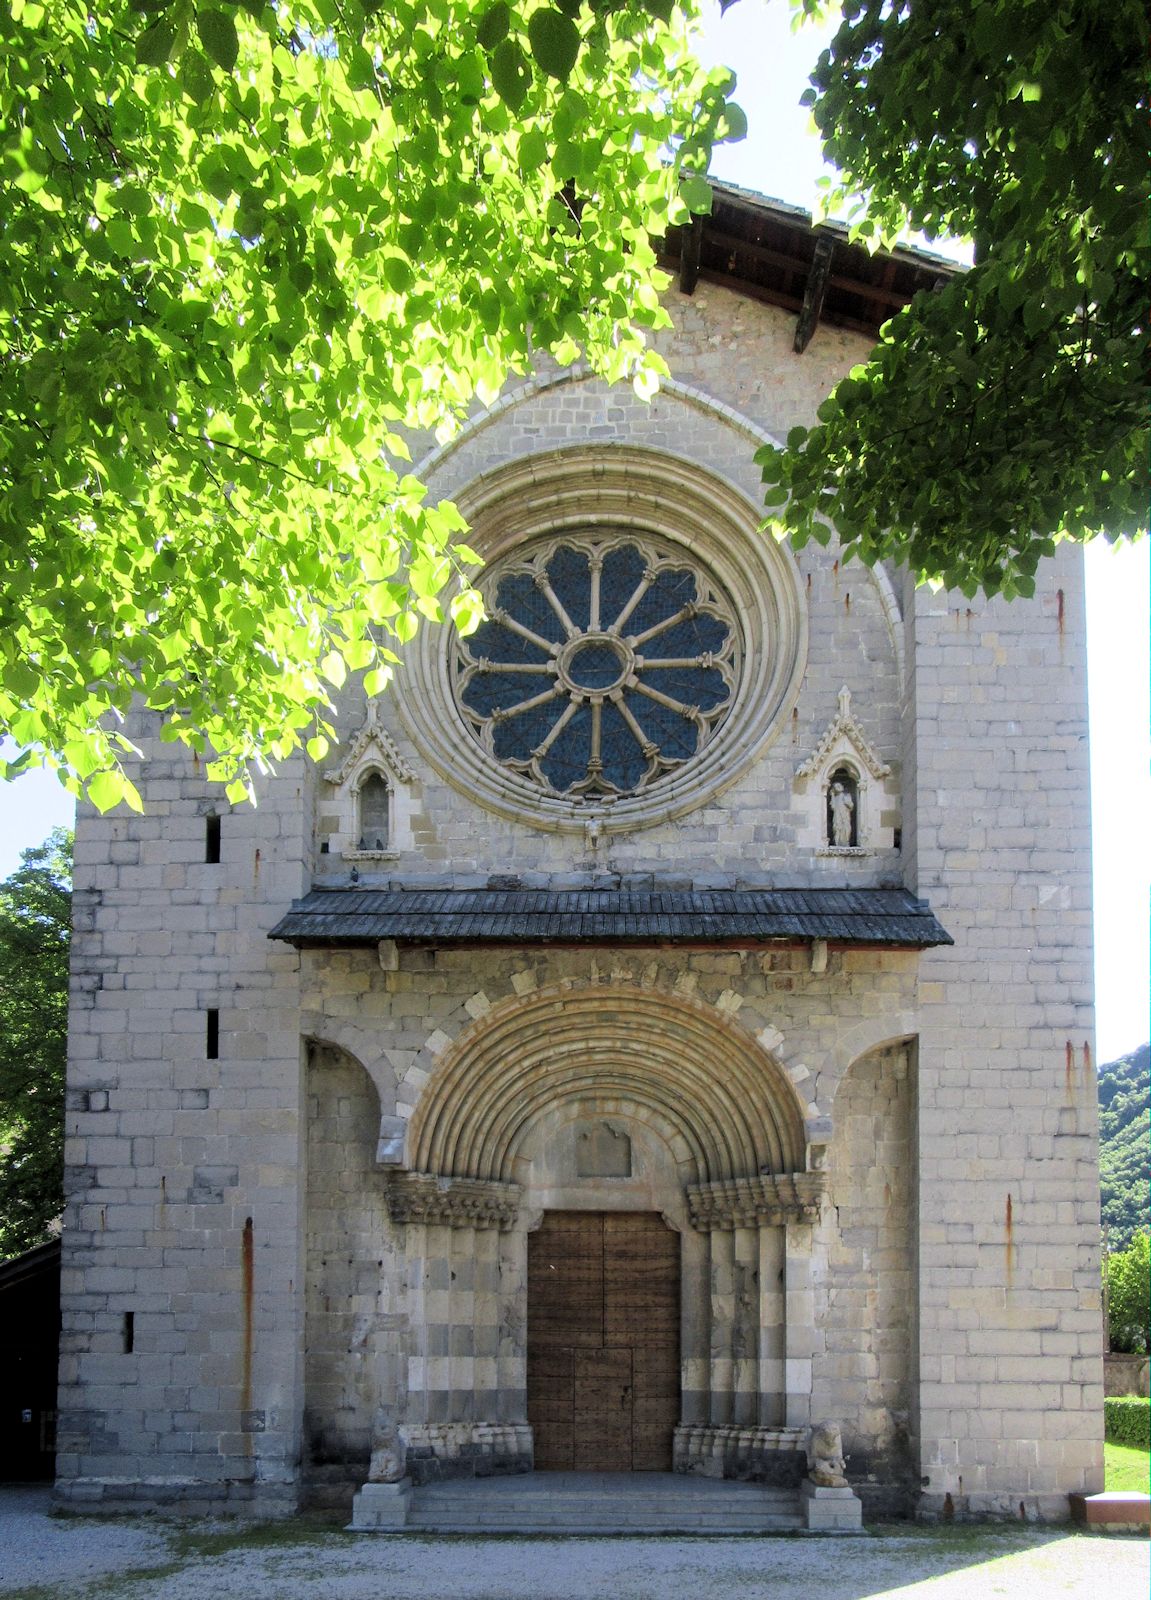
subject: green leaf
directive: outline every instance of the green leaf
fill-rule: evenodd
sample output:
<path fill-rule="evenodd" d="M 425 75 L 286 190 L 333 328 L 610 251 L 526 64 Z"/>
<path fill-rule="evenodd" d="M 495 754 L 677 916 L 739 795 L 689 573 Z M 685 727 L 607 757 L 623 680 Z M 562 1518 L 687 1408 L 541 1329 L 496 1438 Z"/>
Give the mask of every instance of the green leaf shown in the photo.
<path fill-rule="evenodd" d="M 680 195 L 685 203 L 693 213 L 709 214 L 712 208 L 712 189 L 707 179 L 697 174 L 680 174 Z"/>
<path fill-rule="evenodd" d="M 527 59 L 517 43 L 511 39 L 505 39 L 496 48 L 492 55 L 491 72 L 493 86 L 501 99 L 512 112 L 518 112 L 523 106 L 531 81 L 531 71 Z"/>
<path fill-rule="evenodd" d="M 484 12 L 477 28 L 477 40 L 481 47 L 490 52 L 505 38 L 509 30 L 511 13 L 509 7 L 504 0 L 498 0 Z"/>
<path fill-rule="evenodd" d="M 139 35 L 136 41 L 135 58 L 138 65 L 145 66 L 160 66 L 168 62 L 176 37 L 176 29 L 166 18 L 160 17 Z"/>
<path fill-rule="evenodd" d="M 580 47 L 580 33 L 574 22 L 558 10 L 547 6 L 534 12 L 528 22 L 528 36 L 536 63 L 547 75 L 561 82 L 566 82 L 576 61 Z"/>
<path fill-rule="evenodd" d="M 217 9 L 197 10 L 196 18 L 197 32 L 207 56 L 227 73 L 231 73 L 235 68 L 239 51 L 239 41 L 234 19 L 226 13 Z"/>

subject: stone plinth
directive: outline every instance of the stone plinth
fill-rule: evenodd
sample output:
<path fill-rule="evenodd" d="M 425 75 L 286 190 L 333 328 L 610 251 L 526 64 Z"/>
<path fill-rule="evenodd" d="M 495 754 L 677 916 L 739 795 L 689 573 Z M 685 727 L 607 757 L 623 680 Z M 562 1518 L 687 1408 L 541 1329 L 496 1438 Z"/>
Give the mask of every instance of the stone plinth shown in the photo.
<path fill-rule="evenodd" d="M 862 1531 L 862 1503 L 851 1487 L 830 1487 L 818 1486 L 805 1479 L 800 1485 L 800 1503 L 808 1532 L 854 1533 Z"/>
<path fill-rule="evenodd" d="M 396 1483 L 365 1483 L 354 1497 L 351 1531 L 400 1531 L 406 1526 L 411 1498 L 412 1487 L 410 1479 L 405 1478 Z"/>

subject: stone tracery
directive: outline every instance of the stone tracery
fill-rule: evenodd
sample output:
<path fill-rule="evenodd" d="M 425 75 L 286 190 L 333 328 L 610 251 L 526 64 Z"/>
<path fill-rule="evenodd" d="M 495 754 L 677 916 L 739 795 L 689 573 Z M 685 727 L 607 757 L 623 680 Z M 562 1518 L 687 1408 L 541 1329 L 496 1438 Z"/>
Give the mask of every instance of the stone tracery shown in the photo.
<path fill-rule="evenodd" d="M 467 725 L 488 754 L 546 790 L 576 797 L 636 793 L 693 758 L 727 717 L 739 676 L 739 650 L 730 601 L 698 564 L 654 541 L 625 535 L 594 539 L 577 536 L 540 544 L 496 566 L 485 584 L 490 619 L 458 646 L 456 694 Z"/>

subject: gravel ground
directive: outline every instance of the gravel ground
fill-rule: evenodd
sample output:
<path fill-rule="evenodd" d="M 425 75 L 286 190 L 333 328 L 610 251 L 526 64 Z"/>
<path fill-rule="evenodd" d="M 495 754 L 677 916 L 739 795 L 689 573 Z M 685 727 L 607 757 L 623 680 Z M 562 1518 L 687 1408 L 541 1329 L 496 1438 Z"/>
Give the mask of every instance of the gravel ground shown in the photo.
<path fill-rule="evenodd" d="M 1021 1528 L 880 1528 L 859 1539 L 749 1538 L 490 1539 L 355 1535 L 307 1524 L 255 1527 L 224 1523 L 178 1524 L 151 1520 L 51 1516 L 46 1489 L 2 1488 L 0 1492 L 0 1595 L 6 1600 L 702 1600 L 735 1594 L 762 1600 L 867 1600 L 883 1596 L 907 1600 L 1063 1600 L 1147 1600 L 1151 1567 L 1146 1539 Z"/>

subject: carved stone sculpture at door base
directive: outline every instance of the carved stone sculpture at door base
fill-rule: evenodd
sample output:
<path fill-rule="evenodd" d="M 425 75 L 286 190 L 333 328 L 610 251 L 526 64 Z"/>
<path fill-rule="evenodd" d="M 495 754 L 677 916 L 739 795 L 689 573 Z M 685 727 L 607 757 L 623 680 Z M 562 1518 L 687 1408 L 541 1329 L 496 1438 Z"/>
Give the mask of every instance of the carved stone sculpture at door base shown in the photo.
<path fill-rule="evenodd" d="M 351 1531 L 396 1531 L 406 1525 L 412 1490 L 411 1480 L 406 1476 L 405 1444 L 394 1424 L 377 1411 L 372 1432 L 372 1444 L 367 1481 L 354 1496 Z"/>
<path fill-rule="evenodd" d="M 810 1481 L 817 1486 L 839 1488 L 848 1487 L 848 1481 L 845 1475 L 846 1462 L 843 1454 L 841 1430 L 837 1423 L 826 1421 L 813 1426 L 807 1452 Z"/>
<path fill-rule="evenodd" d="M 369 1462 L 368 1483 L 396 1484 L 404 1479 L 406 1471 L 406 1452 L 403 1440 L 394 1426 L 377 1416 L 377 1424 L 373 1432 L 373 1445 Z"/>
<path fill-rule="evenodd" d="M 862 1532 L 862 1504 L 846 1479 L 840 1425 L 832 1421 L 825 1421 L 812 1426 L 807 1445 L 808 1477 L 800 1484 L 800 1497 L 808 1532 Z"/>

